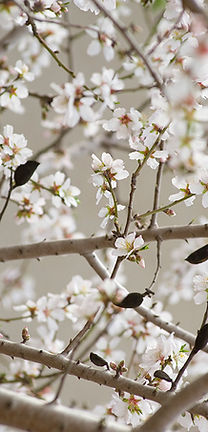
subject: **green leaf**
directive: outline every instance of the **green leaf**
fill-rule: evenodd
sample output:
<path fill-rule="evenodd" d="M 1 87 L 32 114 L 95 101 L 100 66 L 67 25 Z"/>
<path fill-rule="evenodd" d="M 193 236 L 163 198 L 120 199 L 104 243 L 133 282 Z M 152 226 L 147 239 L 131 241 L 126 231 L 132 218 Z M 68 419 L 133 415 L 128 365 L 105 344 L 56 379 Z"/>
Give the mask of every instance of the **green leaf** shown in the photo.
<path fill-rule="evenodd" d="M 157 11 L 165 8 L 166 4 L 166 0 L 155 0 L 152 6 L 153 11 Z"/>

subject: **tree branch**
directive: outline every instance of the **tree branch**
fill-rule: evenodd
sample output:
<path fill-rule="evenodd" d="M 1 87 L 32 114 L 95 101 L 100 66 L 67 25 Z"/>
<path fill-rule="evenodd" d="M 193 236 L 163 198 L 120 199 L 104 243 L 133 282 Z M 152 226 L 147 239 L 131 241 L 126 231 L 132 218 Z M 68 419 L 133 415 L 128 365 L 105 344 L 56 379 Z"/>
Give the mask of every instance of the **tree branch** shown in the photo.
<path fill-rule="evenodd" d="M 178 326 L 170 322 L 167 322 L 163 320 L 157 315 L 149 309 L 143 306 L 140 306 L 134 309 L 140 315 L 147 321 L 151 322 L 162 329 L 170 333 L 174 333 L 176 337 L 180 338 L 189 344 L 193 346 L 195 343 L 195 336 L 189 332 Z M 102 263 L 99 259 L 95 254 L 88 254 L 88 258 L 85 254 L 85 257 L 90 265 L 101 278 L 103 280 L 110 277 L 108 272 Z M 208 347 L 202 350 L 208 353 Z M 119 288 L 121 285 L 116 281 L 115 281 Z"/>
<path fill-rule="evenodd" d="M 173 397 L 170 393 L 168 394 L 159 390 L 155 391 L 155 388 L 145 385 L 140 384 L 136 381 L 122 376 L 116 377 L 105 371 L 101 371 L 83 364 L 74 361 L 68 360 L 62 355 L 55 355 L 41 349 L 37 349 L 26 345 L 4 340 L 0 340 L 0 353 L 12 357 L 16 357 L 35 362 L 46 366 L 50 368 L 54 368 L 63 371 L 67 370 L 68 374 L 99 384 L 116 389 L 118 391 L 124 391 L 159 403 L 160 404 L 165 404 L 168 399 Z M 194 406 L 190 411 L 195 414 L 202 415 L 208 418 L 208 407 L 203 403 L 201 404 L 197 404 L 197 412 Z M 0 410 L 0 424 L 1 422 L 1 408 Z M 15 393 L 16 397 L 17 393 Z"/>
<path fill-rule="evenodd" d="M 204 374 L 199 378 L 175 395 L 168 399 L 167 403 L 162 407 L 148 420 L 141 427 L 137 427 L 132 430 L 135 432 L 158 432 L 165 431 L 167 427 L 172 425 L 172 424 L 183 411 L 190 408 L 194 402 L 200 399 L 205 396 L 208 390 L 208 374 Z"/>
<path fill-rule="evenodd" d="M 44 241 L 37 243 L 25 245 L 19 245 L 0 248 L 0 262 L 4 262 L 14 260 L 37 258 L 47 256 L 52 256 L 65 255 L 77 253 L 77 254 L 84 255 L 95 250 L 109 248 L 114 248 L 114 244 L 115 240 L 114 237 L 100 236 L 102 237 L 88 238 L 84 239 L 66 240 L 54 241 L 48 242 Z M 194 225 L 176 226 L 141 230 L 137 230 L 137 236 L 142 235 L 145 242 L 157 241 L 158 237 L 162 240 L 170 240 L 194 238 L 208 238 L 208 224 L 202 225 Z"/>
<path fill-rule="evenodd" d="M 62 406 L 52 405 L 46 405 L 44 402 L 34 398 L 4 389 L 0 389 L 0 423 L 5 425 L 12 426 L 19 429 L 28 430 L 31 432 L 55 432 L 59 431 L 66 432 L 70 430 L 78 432 L 97 432 L 102 426 L 102 422 L 101 420 L 85 410 L 72 409 Z M 111 422 L 105 425 L 105 432 L 130 432 L 130 428 L 127 426 L 121 425 Z"/>

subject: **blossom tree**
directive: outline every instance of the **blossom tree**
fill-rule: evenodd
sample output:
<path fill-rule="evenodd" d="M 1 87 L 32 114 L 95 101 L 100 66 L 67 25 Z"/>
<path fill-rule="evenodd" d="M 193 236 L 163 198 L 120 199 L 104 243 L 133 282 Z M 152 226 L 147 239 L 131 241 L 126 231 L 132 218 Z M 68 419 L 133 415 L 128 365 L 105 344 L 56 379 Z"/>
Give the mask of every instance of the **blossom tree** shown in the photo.
<path fill-rule="evenodd" d="M 208 205 L 208 105 L 208 9 L 204 0 L 95 0 L 0 0 L 0 19 L 2 30 L 0 42 L 0 108 L 2 117 L 0 135 L 0 179 L 1 197 L 0 220 L 2 227 L 11 213 L 19 236 L 19 244 L 0 247 L 1 277 L 0 355 L 3 361 L 0 377 L 0 431 L 29 430 L 33 432 L 60 431 L 170 432 L 175 431 L 208 431 L 208 368 L 207 363 L 208 343 L 208 226 L 206 212 Z M 48 286 L 44 293 L 37 290 L 36 277 L 29 272 L 28 261 L 43 257 L 76 254 L 78 262 L 84 259 L 92 272 L 91 278 L 85 278 L 80 265 L 80 275 L 75 274 L 53 294 Z M 72 403 L 74 390 L 69 384 L 67 400 L 63 395 L 68 375 L 95 383 L 93 393 L 99 395 L 101 391 L 100 385 L 111 388 L 111 397 L 104 403 L 81 407 L 79 401 Z M 175 323 L 168 306 L 191 300 L 205 309 L 194 335 Z M 94 215 L 100 226 L 89 236 L 87 223 L 82 231 L 77 222 L 80 204 L 90 188 L 94 193 Z M 38 102 L 42 143 L 37 146 L 35 125 L 32 117 L 30 127 L 34 138 L 28 141 L 24 128 L 19 128 L 17 118 L 24 114 L 33 98 Z M 156 243 L 156 267 L 147 286 L 130 289 L 132 278 L 124 273 L 128 266 L 139 276 L 148 271 L 153 241 Z M 75 163 L 84 153 L 85 157 L 82 170 L 92 169 L 88 185 L 82 187 L 72 180 Z M 178 239 L 180 246 L 172 250 L 170 264 L 161 271 L 162 243 Z M 148 207 L 143 211 L 139 197 L 149 189 L 142 178 L 145 171 L 151 189 Z M 183 214 L 187 217 L 184 225 L 173 225 L 174 216 Z M 44 93 L 38 88 L 46 69 L 48 88 Z M 52 77 L 51 64 L 60 72 L 61 82 Z M 9 323 L 21 323 L 21 333 L 15 325 L 11 337 Z M 79 49 L 83 43 L 87 48 L 82 60 Z M 85 209 L 85 221 L 89 221 L 89 204 Z M 194 219 L 190 220 L 190 208 L 194 208 Z M 15 261 L 14 266 L 6 267 L 8 261 Z M 68 143 L 71 135 L 74 143 Z"/>

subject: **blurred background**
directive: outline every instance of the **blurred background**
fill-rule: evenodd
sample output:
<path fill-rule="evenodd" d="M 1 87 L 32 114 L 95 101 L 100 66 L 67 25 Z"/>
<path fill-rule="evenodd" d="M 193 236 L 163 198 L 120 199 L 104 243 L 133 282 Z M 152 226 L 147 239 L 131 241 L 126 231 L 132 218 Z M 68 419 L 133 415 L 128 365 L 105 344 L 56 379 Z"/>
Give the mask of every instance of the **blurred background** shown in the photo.
<path fill-rule="evenodd" d="M 73 156 L 75 147 L 86 140 L 83 134 L 83 126 L 77 126 L 63 140 L 63 146 L 72 150 L 71 159 L 73 166 L 67 173 L 71 179 L 72 184 L 81 189 L 80 204 L 74 213 L 78 233 L 82 233 L 86 237 L 102 233 L 95 200 L 96 191 L 90 182 L 91 171 L 91 153 L 95 153 L 99 157 L 104 149 L 93 149 L 93 145 L 85 146 Z M 28 264 L 27 273 L 33 276 L 37 294 L 37 298 L 49 292 L 58 293 L 62 291 L 74 275 L 79 274 L 84 278 L 89 278 L 93 276 L 92 270 L 82 257 L 73 255 L 62 257 L 51 257 L 38 260 L 31 260 Z M 5 124 L 12 124 L 16 133 L 23 133 L 27 139 L 29 148 L 35 153 L 48 145 L 55 137 L 48 137 L 46 129 L 42 127 L 41 109 L 39 99 L 30 97 L 23 101 L 25 112 L 19 115 L 8 110 L 2 110 L 0 120 L 0 134 Z M 103 59 L 103 54 L 93 57 L 89 57 L 86 52 L 91 39 L 88 34 L 73 39 L 70 48 L 70 66 L 76 74 L 80 71 L 85 72 L 86 82 L 90 85 L 89 79 L 93 72 L 100 72 L 103 65 L 116 71 L 120 65 L 120 61 L 118 57 L 112 62 L 108 63 Z M 126 277 L 126 286 L 129 291 L 137 291 L 142 292 L 151 283 L 157 263 L 156 254 L 156 243 L 151 243 L 148 251 L 144 253 L 146 264 L 145 270 L 127 261 L 124 265 Z M 86 401 L 92 405 L 110 399 L 111 389 L 97 389 L 95 384 L 80 381 L 70 376 L 64 390 L 66 403 L 70 404 L 77 398 L 81 407 Z M 181 301 L 179 303 L 165 306 L 173 315 L 173 322 L 178 324 L 195 334 L 200 324 L 204 308 L 196 305 L 191 301 Z M 166 241 L 161 244 L 161 270 L 154 291 L 158 289 L 161 282 L 168 284 L 168 279 L 164 275 L 172 267 L 174 250 L 185 259 L 188 253 L 183 256 L 183 251 L 195 249 L 196 242 L 190 240 L 187 245 L 185 241 Z M 135 204 L 135 211 L 144 212 L 152 208 L 156 172 L 145 166 L 138 180 Z M 47 95 L 54 95 L 49 83 L 53 82 L 61 85 L 67 81 L 67 75 L 51 58 L 49 67 L 43 69 L 41 76 L 28 85 L 31 92 Z M 136 35 L 139 45 L 145 41 L 151 28 L 161 14 L 161 10 L 146 10 L 137 3 L 130 3 L 133 10 L 132 16 L 123 18 L 126 23 L 130 23 L 132 19 L 139 29 Z M 15 207 L 11 202 L 0 226 L 1 247 L 22 243 L 22 232 L 27 224 L 17 225 L 15 221 Z M 183 203 L 177 206 L 175 218 L 171 218 L 163 214 L 159 216 L 158 221 L 160 226 L 189 224 L 193 219 L 197 222 L 203 211 L 201 203 L 187 208 Z M 76 6 L 70 4 L 69 22 L 84 25 L 91 25 L 96 22 L 96 18 L 93 14 L 80 11 Z M 120 106 L 127 108 L 141 106 L 147 96 L 144 91 L 121 94 L 119 98 Z M 14 322 L 3 323 L 1 328 L 13 341 L 19 341 L 23 324 L 18 321 Z M 161 194 L 161 205 L 167 204 L 169 195 L 176 192 L 171 183 L 172 175 L 164 172 Z M 114 158 L 122 158 L 131 175 L 137 163 L 129 160 L 127 152 L 118 151 L 112 148 L 111 153 Z M 122 201 L 126 201 L 129 193 L 130 176 L 121 182 L 120 195 Z M 73 334 L 68 321 L 60 326 L 60 336 L 67 341 Z M 3 54 L 9 56 L 10 64 L 14 64 L 19 58 L 18 46 Z M 21 266 L 20 262 L 0 263 L 0 271 L 4 272 L 14 266 Z M 60 51 L 57 55 L 67 64 L 69 56 Z M 35 330 L 35 322 L 28 325 L 31 335 Z M 1 317 L 7 317 L 9 312 L 1 307 Z M 1 38 L 8 32 L 2 25 L 1 32 Z M 71 42 L 64 41 L 65 48 Z M 106 119 L 110 116 L 110 112 L 106 111 Z M 73 28 L 71 34 L 77 33 Z M 134 86 L 135 81 L 129 83 Z M 204 244 L 201 240 L 198 245 Z"/>

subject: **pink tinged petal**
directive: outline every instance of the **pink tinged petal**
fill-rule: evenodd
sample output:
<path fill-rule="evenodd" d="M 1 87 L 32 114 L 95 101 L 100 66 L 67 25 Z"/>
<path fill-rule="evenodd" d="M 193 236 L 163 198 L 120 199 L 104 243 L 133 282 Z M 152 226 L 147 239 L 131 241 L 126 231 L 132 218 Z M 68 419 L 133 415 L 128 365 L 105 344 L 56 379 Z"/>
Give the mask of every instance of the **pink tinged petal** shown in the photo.
<path fill-rule="evenodd" d="M 134 242 L 134 247 L 135 249 L 140 248 L 144 245 L 144 241 L 141 235 L 137 237 Z"/>
<path fill-rule="evenodd" d="M 202 185 L 198 182 L 199 183 L 193 183 L 195 182 L 191 183 L 190 184 L 189 188 L 192 194 L 193 193 L 194 193 L 198 195 L 202 193 L 204 189 Z"/>
<path fill-rule="evenodd" d="M 98 55 L 101 50 L 101 46 L 98 40 L 93 40 L 88 47 L 87 52 L 88 55 L 93 56 Z"/>
<path fill-rule="evenodd" d="M 95 115 L 91 107 L 87 105 L 84 104 L 80 106 L 80 115 L 83 120 L 87 122 L 93 121 L 94 119 L 94 115 Z"/>
<path fill-rule="evenodd" d="M 117 132 L 117 138 L 120 139 L 125 139 L 129 137 L 129 132 L 126 126 L 122 124 L 121 124 Z"/>
<path fill-rule="evenodd" d="M 176 194 L 170 195 L 169 197 L 169 201 L 175 201 L 180 199 L 184 197 L 184 193 L 182 191 Z"/>
<path fill-rule="evenodd" d="M 116 239 L 115 246 L 118 248 L 124 248 L 125 250 L 126 246 L 126 240 L 122 237 L 120 237 Z"/>
<path fill-rule="evenodd" d="M 102 155 L 102 162 L 104 163 L 105 167 L 102 169 L 111 168 L 113 161 L 113 160 L 110 154 L 109 153 L 105 153 L 105 151 Z"/>
<path fill-rule="evenodd" d="M 139 262 L 139 264 L 144 270 L 145 266 L 145 262 L 143 258 L 141 258 Z"/>
<path fill-rule="evenodd" d="M 147 161 L 147 164 L 150 168 L 155 169 L 157 168 L 159 164 L 157 160 L 153 158 L 149 158 Z"/>
<path fill-rule="evenodd" d="M 203 194 L 202 197 L 202 204 L 204 208 L 207 208 L 208 206 L 208 192 L 207 192 Z"/>
<path fill-rule="evenodd" d="M 105 46 L 103 49 L 103 53 L 106 60 L 109 61 L 113 60 L 114 56 L 114 50 L 112 46 Z"/>
<path fill-rule="evenodd" d="M 196 304 L 201 304 L 207 301 L 207 293 L 205 291 L 202 291 L 198 292 L 198 293 L 194 295 L 194 300 Z"/>
<path fill-rule="evenodd" d="M 188 207 L 192 205 L 193 205 L 193 203 L 196 197 L 194 196 L 192 197 L 191 197 L 187 199 L 184 201 L 186 206 Z"/>
<path fill-rule="evenodd" d="M 144 156 L 140 153 L 136 151 L 135 152 L 131 152 L 129 155 L 129 158 L 132 160 L 143 160 Z"/>
<path fill-rule="evenodd" d="M 80 118 L 80 116 L 77 110 L 73 107 L 69 107 L 69 108 L 66 113 L 64 119 L 64 124 L 70 126 L 68 127 L 73 127 L 79 122 Z"/>
<path fill-rule="evenodd" d="M 112 119 L 104 123 L 103 124 L 103 128 L 108 131 L 117 131 L 120 125 L 120 123 L 119 119 L 115 118 Z"/>

